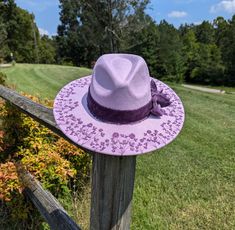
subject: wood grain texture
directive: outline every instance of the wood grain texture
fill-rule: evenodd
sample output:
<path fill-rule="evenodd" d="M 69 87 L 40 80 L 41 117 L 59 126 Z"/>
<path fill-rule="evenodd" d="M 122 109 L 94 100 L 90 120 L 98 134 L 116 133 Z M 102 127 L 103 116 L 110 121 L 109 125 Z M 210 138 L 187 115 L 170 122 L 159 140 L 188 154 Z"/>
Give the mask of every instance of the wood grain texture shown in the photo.
<path fill-rule="evenodd" d="M 76 223 L 69 217 L 67 213 L 60 204 L 54 196 L 48 191 L 44 190 L 40 183 L 29 173 L 22 168 L 23 167 L 18 166 L 17 169 L 20 180 L 24 187 L 23 193 L 32 201 L 49 225 L 51 229 L 56 230 L 80 230 L 80 226 L 79 228 Z"/>
<path fill-rule="evenodd" d="M 130 229 L 131 211 L 131 205 L 133 193 L 134 185 L 136 162 L 136 156 L 124 157 L 117 157 L 97 154 L 93 154 L 92 182 L 91 206 L 90 229 L 93 230 L 125 230 Z"/>
<path fill-rule="evenodd" d="M 53 114 L 53 110 L 44 106 L 40 104 L 36 103 L 29 99 L 4 86 L 0 85 L 0 97 L 9 102 L 13 105 L 17 107 L 19 110 L 28 115 L 40 123 L 48 128 L 55 133 L 61 137 L 65 139 L 74 145 L 85 150 L 85 149 L 80 146 L 79 146 L 71 140 L 60 130 L 55 121 Z"/>

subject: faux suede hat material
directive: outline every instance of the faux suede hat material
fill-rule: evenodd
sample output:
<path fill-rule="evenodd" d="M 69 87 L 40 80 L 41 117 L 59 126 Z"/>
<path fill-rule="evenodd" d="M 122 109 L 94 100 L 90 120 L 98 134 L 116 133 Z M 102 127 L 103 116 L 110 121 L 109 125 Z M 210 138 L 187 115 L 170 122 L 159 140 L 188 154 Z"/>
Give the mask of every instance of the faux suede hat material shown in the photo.
<path fill-rule="evenodd" d="M 93 74 L 76 80 L 63 87 L 56 97 L 53 110 L 55 119 L 61 130 L 71 139 L 76 143 L 86 149 L 99 153 L 120 156 L 136 155 L 146 153 L 161 148 L 176 138 L 182 128 L 184 121 L 184 109 L 181 100 L 171 88 L 160 81 L 150 77 L 147 65 L 143 58 L 136 55 L 126 54 L 107 54 L 100 57 L 97 61 L 93 70 Z"/>

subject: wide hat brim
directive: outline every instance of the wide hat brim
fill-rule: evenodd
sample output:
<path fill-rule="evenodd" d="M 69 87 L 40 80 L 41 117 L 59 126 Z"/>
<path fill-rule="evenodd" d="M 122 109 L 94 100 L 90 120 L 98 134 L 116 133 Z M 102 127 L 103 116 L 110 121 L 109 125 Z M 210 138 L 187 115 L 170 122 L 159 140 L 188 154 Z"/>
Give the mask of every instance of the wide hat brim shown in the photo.
<path fill-rule="evenodd" d="M 161 148 L 168 144 L 176 138 L 183 126 L 185 116 L 183 104 L 178 96 L 170 87 L 158 80 L 154 79 L 158 89 L 163 91 L 170 99 L 171 103 L 169 106 L 164 108 L 165 115 L 159 117 L 151 115 L 141 121 L 129 124 L 121 124 L 107 123 L 99 120 L 91 114 L 87 106 L 87 99 L 88 91 L 92 76 L 87 76 L 71 82 L 62 88 L 56 97 L 54 103 L 54 107 L 53 111 L 56 123 L 65 135 L 69 137 L 73 142 L 86 149 L 98 153 L 119 156 L 123 156 L 138 155 L 150 152 Z"/>

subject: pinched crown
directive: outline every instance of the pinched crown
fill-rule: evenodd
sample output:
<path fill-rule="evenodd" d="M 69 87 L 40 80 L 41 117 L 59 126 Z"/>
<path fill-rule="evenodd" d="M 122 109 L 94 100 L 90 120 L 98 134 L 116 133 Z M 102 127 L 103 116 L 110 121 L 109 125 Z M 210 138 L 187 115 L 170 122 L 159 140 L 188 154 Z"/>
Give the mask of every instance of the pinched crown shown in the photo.
<path fill-rule="evenodd" d="M 92 82 L 90 86 L 90 92 L 93 99 L 98 103 L 103 106 L 107 108 L 118 110 L 134 110 L 144 106 L 151 101 L 151 97 L 150 80 L 148 67 L 144 59 L 139 56 L 135 55 L 125 54 L 107 54 L 102 56 L 98 59 L 94 68 L 92 78 Z"/>

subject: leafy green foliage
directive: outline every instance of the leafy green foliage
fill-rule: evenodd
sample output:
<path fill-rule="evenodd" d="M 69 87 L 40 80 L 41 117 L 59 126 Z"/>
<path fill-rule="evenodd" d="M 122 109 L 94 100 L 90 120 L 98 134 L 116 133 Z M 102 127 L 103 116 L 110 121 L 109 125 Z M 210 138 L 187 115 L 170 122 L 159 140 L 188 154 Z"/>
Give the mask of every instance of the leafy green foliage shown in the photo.
<path fill-rule="evenodd" d="M 0 85 L 5 85 L 6 78 L 7 78 L 6 74 L 5 74 L 1 72 L 0 73 Z"/>
<path fill-rule="evenodd" d="M 40 42 L 38 48 L 39 63 L 48 64 L 52 64 L 56 63 L 56 48 L 55 41 L 49 38 L 49 37 L 45 35 L 41 37 Z"/>
<path fill-rule="evenodd" d="M 0 139 L 0 148 L 1 152 L 0 163 L 0 199 L 6 203 L 8 212 L 13 221 L 24 223 L 30 223 L 33 216 L 38 215 L 32 211 L 32 205 L 25 202 L 23 195 L 21 194 L 22 189 L 18 179 L 16 163 L 20 164 L 38 179 L 42 183 L 45 188 L 50 190 L 56 197 L 64 198 L 71 192 L 71 188 L 75 187 L 80 190 L 82 185 L 88 178 L 90 170 L 90 156 L 86 154 L 81 150 L 73 146 L 57 136 L 44 127 L 27 116 L 20 113 L 17 109 L 7 103 L 1 104 L 0 111 L 1 128 Z M 28 96 L 32 100 L 43 103 L 34 97 Z M 41 220 L 33 227 L 36 229 Z M 50 107 L 51 102 L 44 102 Z M 30 226 L 27 226 L 23 229 L 30 229 Z"/>
<path fill-rule="evenodd" d="M 193 69 L 190 76 L 192 81 L 209 84 L 214 84 L 221 85 L 223 84 L 223 80 L 222 76 L 224 75 L 224 67 L 222 64 L 220 51 L 216 45 L 210 45 L 200 44 L 199 49 L 199 58 L 197 64 L 198 66 Z"/>
<path fill-rule="evenodd" d="M 59 48 L 58 53 L 62 63 L 65 60 L 71 61 L 76 65 L 85 65 L 89 66 L 101 55 L 105 53 L 116 52 L 133 53 L 144 57 L 149 67 L 151 75 L 158 78 L 178 82 L 184 81 L 196 83 L 216 85 L 235 85 L 234 55 L 235 51 L 234 45 L 235 37 L 234 33 L 235 17 L 227 21 L 219 16 L 212 24 L 208 21 L 204 21 L 199 25 L 181 25 L 178 30 L 164 20 L 158 24 L 152 20 L 153 19 L 144 12 L 149 1 L 68 1 L 60 0 L 61 15 L 60 13 L 61 24 L 58 28 L 57 44 Z"/>
<path fill-rule="evenodd" d="M 182 81 L 183 79 L 184 69 L 184 65 L 182 56 L 181 51 L 182 53 L 182 44 L 178 31 L 171 25 L 169 25 L 166 21 L 162 21 L 159 25 L 160 37 L 159 47 L 159 51 L 157 57 L 159 60 L 157 68 L 160 77 L 163 78 L 163 77 L 175 80 L 176 81 Z"/>
<path fill-rule="evenodd" d="M 0 65 L 3 61 L 3 57 L 5 57 L 7 53 L 7 45 L 6 47 L 7 39 L 7 35 L 6 26 L 3 22 L 3 20 L 0 15 L 0 48 L 1 46 L 0 51 Z"/>
<path fill-rule="evenodd" d="M 58 35 L 51 38 L 47 36 L 40 37 L 38 29 L 34 21 L 34 16 L 16 5 L 14 0 L 2 0 L 0 6 L 0 63 L 7 61 L 12 61 L 32 63 L 43 63 L 48 64 L 55 63 L 64 65 L 68 65 L 93 67 L 97 58 L 103 54 L 112 52 L 133 53 L 144 57 L 149 67 L 151 76 L 170 81 L 180 82 L 183 81 L 195 83 L 215 85 L 224 85 L 231 86 L 235 85 L 235 65 L 234 61 L 235 45 L 235 16 L 230 20 L 226 20 L 222 17 L 216 18 L 212 23 L 208 21 L 203 21 L 200 25 L 188 24 L 182 25 L 177 29 L 165 21 L 161 21 L 158 25 L 146 12 L 146 8 L 150 1 L 148 0 L 113 0 L 103 1 L 99 0 L 95 1 L 91 0 L 70 1 L 60 0 L 60 19 L 61 23 L 58 27 Z"/>
<path fill-rule="evenodd" d="M 97 1 L 90 0 L 72 1 L 60 0 L 60 10 L 61 8 L 60 17 L 61 23 L 58 27 L 58 34 L 57 39 L 59 55 L 60 60 L 69 59 L 76 65 L 82 65 L 91 66 L 92 62 L 96 60 L 101 55 L 105 53 L 115 52 L 119 52 L 122 46 L 122 44 L 125 35 L 131 31 L 138 29 L 138 25 L 143 24 L 137 15 L 142 15 L 149 1 L 147 0 L 137 0 L 133 1 L 119 0 Z M 131 22 L 132 28 L 130 25 Z"/>
<path fill-rule="evenodd" d="M 5 61 L 8 62 L 17 61 L 15 62 L 34 63 L 55 63 L 56 53 L 56 45 L 51 38 L 43 36 L 41 39 L 37 26 L 34 21 L 34 15 L 23 9 L 17 6 L 14 0 L 1 0 L 0 3 L 0 63 Z"/>
<path fill-rule="evenodd" d="M 207 21 L 203 21 L 200 25 L 196 25 L 194 30 L 195 30 L 196 37 L 198 42 L 200 43 L 207 44 L 213 44 L 215 39 L 215 37 L 214 35 L 215 31 L 212 24 L 211 23 Z"/>
<path fill-rule="evenodd" d="M 15 2 L 12 0 L 4 1 L 4 4 L 0 4 L 0 14 L 2 18 L 2 21 L 5 27 L 6 35 L 6 45 L 8 52 L 5 57 L 7 61 L 11 61 L 10 51 L 14 54 L 15 60 L 18 62 L 26 62 L 31 63 L 36 60 L 35 45 L 35 41 L 39 41 L 39 35 L 38 31 L 34 22 L 34 16 L 26 11 L 16 6 Z"/>
<path fill-rule="evenodd" d="M 148 63 L 150 72 L 152 76 L 157 76 L 158 71 L 157 70 L 158 59 L 157 56 L 159 40 L 159 33 L 158 29 L 155 25 L 155 22 L 148 16 L 144 14 L 142 16 L 143 25 L 137 30 L 131 31 L 130 29 L 129 33 L 126 33 L 126 43 L 122 43 L 122 48 L 123 52 L 127 52 L 139 55 L 141 53 L 142 56 L 146 61 Z M 132 28 L 133 27 L 135 23 L 133 19 L 131 19 L 129 23 L 130 28 Z"/>

